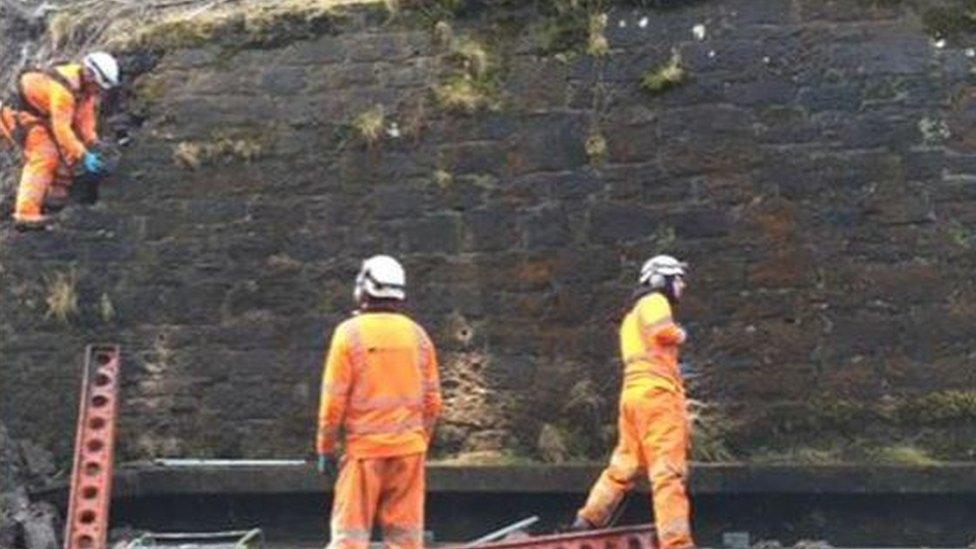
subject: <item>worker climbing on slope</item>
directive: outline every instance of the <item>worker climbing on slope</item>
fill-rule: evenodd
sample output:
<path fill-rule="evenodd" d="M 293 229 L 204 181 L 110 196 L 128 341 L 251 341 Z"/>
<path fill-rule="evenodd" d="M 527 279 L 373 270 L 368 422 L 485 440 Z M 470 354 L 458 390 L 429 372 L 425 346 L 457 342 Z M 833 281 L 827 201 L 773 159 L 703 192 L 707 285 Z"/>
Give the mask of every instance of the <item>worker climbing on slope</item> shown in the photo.
<path fill-rule="evenodd" d="M 336 450 L 341 430 L 344 434 L 345 449 L 336 484 L 331 519 L 331 547 L 368 548 L 373 523 L 379 522 L 386 546 L 398 548 L 419 548 L 423 546 L 425 483 L 425 456 L 442 403 L 435 349 L 425 330 L 401 312 L 405 296 L 405 272 L 394 258 L 380 255 L 365 261 L 356 279 L 354 297 L 358 305 L 357 314 L 336 327 L 326 360 L 322 386 L 317 438 L 318 470 L 323 475 L 335 474 Z"/>
<path fill-rule="evenodd" d="M 624 378 L 618 422 L 619 440 L 609 463 L 591 490 L 585 505 L 578 513 L 573 526 L 574 531 L 606 527 L 639 475 L 647 471 L 653 492 L 653 508 L 660 547 L 667 549 L 693 547 L 690 523 L 690 507 L 686 485 L 688 466 L 689 430 L 684 389 L 678 363 L 678 349 L 686 341 L 686 333 L 672 318 L 672 308 L 681 299 L 685 286 L 685 264 L 668 255 L 659 255 L 647 261 L 641 270 L 633 308 L 626 316 L 620 329 L 620 341 L 624 366 Z"/>
<path fill-rule="evenodd" d="M 64 206 L 76 167 L 80 165 L 88 174 L 103 175 L 107 169 L 105 161 L 98 151 L 97 117 L 101 94 L 119 85 L 120 69 L 115 57 L 103 51 L 85 55 L 81 63 L 60 64 L 50 69 L 28 70 L 19 76 L 19 107 L 0 104 L 0 133 L 23 150 L 24 166 L 17 193 L 14 217 L 15 225 L 21 229 L 43 228 L 49 219 L 45 214 L 45 203 L 53 207 Z"/>

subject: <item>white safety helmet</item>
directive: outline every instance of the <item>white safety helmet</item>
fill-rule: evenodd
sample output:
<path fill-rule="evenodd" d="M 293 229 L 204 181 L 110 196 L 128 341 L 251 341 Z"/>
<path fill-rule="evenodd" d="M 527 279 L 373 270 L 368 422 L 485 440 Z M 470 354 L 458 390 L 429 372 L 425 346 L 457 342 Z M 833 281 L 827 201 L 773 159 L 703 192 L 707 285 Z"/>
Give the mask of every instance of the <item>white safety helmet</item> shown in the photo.
<path fill-rule="evenodd" d="M 85 56 L 83 60 L 83 66 L 91 72 L 100 88 L 107 90 L 117 87 L 120 83 L 120 67 L 115 57 L 108 53 L 104 52 L 94 52 Z"/>
<path fill-rule="evenodd" d="M 406 274 L 401 264 L 394 258 L 384 255 L 377 255 L 364 261 L 355 282 L 354 297 L 357 302 L 361 302 L 365 296 L 381 299 L 405 300 Z"/>
<path fill-rule="evenodd" d="M 667 277 L 676 276 L 684 277 L 686 274 L 687 264 L 669 255 L 658 255 L 646 261 L 640 270 L 639 284 L 644 285 L 648 285 L 653 288 L 662 288 L 665 286 Z"/>

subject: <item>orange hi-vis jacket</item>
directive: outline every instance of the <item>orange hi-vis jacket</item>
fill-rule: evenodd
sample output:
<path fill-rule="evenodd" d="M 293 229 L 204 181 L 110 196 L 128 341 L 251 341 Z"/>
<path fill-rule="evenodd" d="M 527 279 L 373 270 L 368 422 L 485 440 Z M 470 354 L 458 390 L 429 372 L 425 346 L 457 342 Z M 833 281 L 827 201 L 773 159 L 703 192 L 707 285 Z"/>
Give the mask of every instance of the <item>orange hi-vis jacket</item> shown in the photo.
<path fill-rule="evenodd" d="M 96 142 L 98 138 L 96 129 L 98 104 L 100 96 L 97 90 L 89 92 L 84 90 L 82 84 L 82 66 L 78 64 L 66 64 L 55 67 L 51 72 L 59 76 L 37 71 L 27 72 L 21 76 L 20 83 L 21 94 L 29 109 L 46 120 L 63 157 L 68 164 L 75 164 L 87 151 L 87 147 Z"/>
<path fill-rule="evenodd" d="M 671 307 L 666 297 L 659 293 L 655 292 L 641 298 L 623 321 L 620 331 L 620 340 L 622 356 L 624 361 L 624 389 L 635 387 L 658 387 L 684 394 L 684 388 L 678 364 L 678 349 L 685 339 L 685 332 L 673 321 Z"/>
<path fill-rule="evenodd" d="M 442 408 L 436 352 L 430 338 L 420 326 L 404 315 L 390 312 L 365 312 L 343 322 L 335 330 L 325 364 L 322 387 L 317 440 L 318 454 L 335 452 L 341 430 L 345 436 L 345 455 L 351 458 L 374 458 L 400 456 L 426 452 L 436 419 Z"/>

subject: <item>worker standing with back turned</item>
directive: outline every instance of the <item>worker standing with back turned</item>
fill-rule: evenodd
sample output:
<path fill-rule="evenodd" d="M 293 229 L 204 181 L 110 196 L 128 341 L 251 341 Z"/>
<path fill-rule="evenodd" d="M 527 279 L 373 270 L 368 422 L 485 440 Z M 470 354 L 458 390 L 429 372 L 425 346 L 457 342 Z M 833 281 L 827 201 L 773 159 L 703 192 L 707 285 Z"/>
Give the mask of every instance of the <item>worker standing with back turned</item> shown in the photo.
<path fill-rule="evenodd" d="M 620 329 L 620 341 L 624 365 L 624 380 L 619 411 L 619 441 L 608 465 L 591 490 L 585 505 L 578 513 L 572 529 L 585 530 L 606 527 L 640 474 L 647 471 L 653 492 L 653 507 L 659 544 L 663 549 L 694 548 L 690 524 L 690 505 L 687 493 L 687 460 L 690 443 L 685 394 L 678 363 L 678 349 L 686 341 L 686 333 L 673 319 L 672 308 L 680 300 L 684 290 L 686 265 L 670 256 L 660 255 L 646 261 L 641 270 L 633 308 L 626 316 Z"/>
<path fill-rule="evenodd" d="M 435 349 L 425 330 L 402 312 L 405 295 L 405 271 L 396 260 L 387 256 L 375 256 L 364 262 L 356 280 L 354 296 L 359 308 L 354 316 L 338 326 L 334 333 L 325 364 L 317 435 L 318 471 L 324 475 L 333 475 L 336 469 L 336 454 L 340 431 L 344 433 L 345 449 L 336 483 L 331 519 L 331 548 L 368 548 L 373 522 L 379 522 L 386 547 L 419 549 L 424 544 L 425 456 L 442 403 Z"/>
<path fill-rule="evenodd" d="M 102 175 L 106 172 L 106 162 L 97 150 L 99 140 L 97 129 L 98 108 L 102 93 L 118 86 L 120 82 L 120 67 L 113 55 L 103 52 L 95 52 L 85 56 L 80 63 L 67 63 L 50 68 L 25 71 L 18 79 L 19 103 L 17 107 L 0 104 L 0 133 L 23 150 L 24 166 L 17 193 L 14 217 L 15 225 L 21 229 L 43 228 L 48 220 L 44 213 L 45 201 L 63 207 L 75 168 L 79 163 L 87 173 Z"/>

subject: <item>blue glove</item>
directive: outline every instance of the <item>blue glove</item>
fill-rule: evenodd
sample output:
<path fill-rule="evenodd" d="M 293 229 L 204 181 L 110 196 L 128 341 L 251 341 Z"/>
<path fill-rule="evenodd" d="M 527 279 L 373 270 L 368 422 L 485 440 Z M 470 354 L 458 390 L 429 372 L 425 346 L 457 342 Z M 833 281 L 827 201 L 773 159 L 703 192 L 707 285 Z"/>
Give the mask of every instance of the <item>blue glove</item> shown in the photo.
<path fill-rule="evenodd" d="M 101 174 L 105 172 L 106 166 L 100 155 L 94 152 L 87 152 L 82 159 L 83 165 L 86 171 L 93 174 Z"/>
<path fill-rule="evenodd" d="M 335 457 L 330 454 L 318 454 L 316 468 L 320 475 L 331 477 L 335 477 L 337 473 L 337 462 Z"/>

